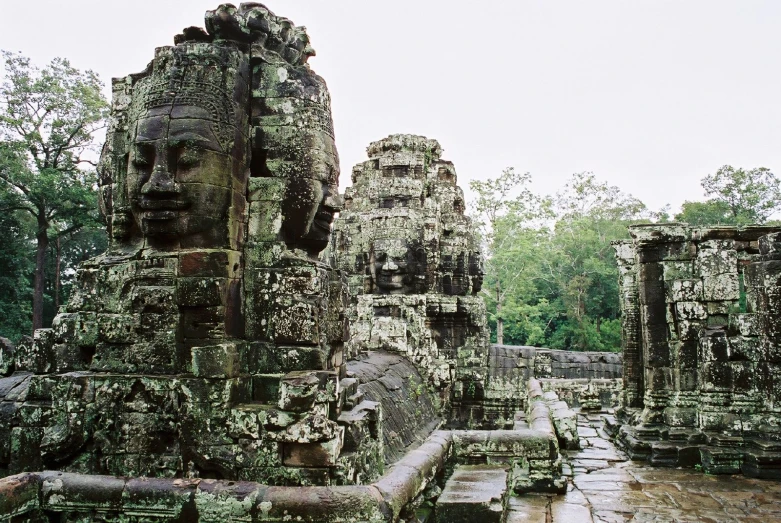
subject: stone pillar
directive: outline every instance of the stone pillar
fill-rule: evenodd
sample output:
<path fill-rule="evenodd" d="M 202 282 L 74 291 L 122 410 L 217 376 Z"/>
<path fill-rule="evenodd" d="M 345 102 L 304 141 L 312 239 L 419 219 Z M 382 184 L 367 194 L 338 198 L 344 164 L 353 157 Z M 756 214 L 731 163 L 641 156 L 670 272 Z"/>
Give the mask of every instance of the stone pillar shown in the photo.
<path fill-rule="evenodd" d="M 643 407 L 644 375 L 639 294 L 637 269 L 634 249 L 631 241 L 614 242 L 619 273 L 620 302 L 622 317 L 623 386 L 622 403 L 624 408 L 634 409 Z"/>
<path fill-rule="evenodd" d="M 638 282 L 638 293 L 640 305 L 640 319 L 642 327 L 643 360 L 645 393 L 642 420 L 646 425 L 664 422 L 664 412 L 673 396 L 675 377 L 670 342 L 670 330 L 668 324 L 668 309 L 665 288 L 665 268 L 670 254 L 679 251 L 682 238 L 677 226 L 665 227 L 651 225 L 630 227 L 630 233 L 635 241 Z"/>
<path fill-rule="evenodd" d="M 756 368 L 756 386 L 761 405 L 752 425 L 754 430 L 776 439 L 781 438 L 781 233 L 774 233 L 759 238 L 761 260 L 751 265 L 746 272 L 753 291 L 749 304 L 756 307 L 757 326 L 760 336 L 760 345 Z"/>

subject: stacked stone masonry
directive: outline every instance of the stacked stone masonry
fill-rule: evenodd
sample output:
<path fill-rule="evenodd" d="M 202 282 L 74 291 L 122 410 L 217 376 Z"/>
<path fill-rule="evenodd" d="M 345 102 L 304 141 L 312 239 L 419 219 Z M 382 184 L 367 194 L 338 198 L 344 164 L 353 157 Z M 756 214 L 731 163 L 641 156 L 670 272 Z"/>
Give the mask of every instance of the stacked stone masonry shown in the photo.
<path fill-rule="evenodd" d="M 355 405 L 348 400 L 357 393 L 357 380 L 347 380 L 345 357 L 347 289 L 340 273 L 317 258 L 328 243 L 333 219 L 342 202 L 337 190 L 339 171 L 326 84 L 306 64 L 313 52 L 305 30 L 256 3 L 236 7 L 225 4 L 206 14 L 206 30 L 190 27 L 175 38 L 175 46 L 160 47 L 145 72 L 113 80 L 114 99 L 107 139 L 100 160 L 101 209 L 109 225 L 109 251 L 81 266 L 71 299 L 55 318 L 51 329 L 41 329 L 15 349 L 12 370 L 4 343 L 0 363 L 7 378 L 0 379 L 0 474 L 49 469 L 73 473 L 257 481 L 273 485 L 332 485 L 371 481 L 380 475 L 383 464 L 379 406 L 370 402 Z M 345 434 L 365 436 L 345 450 Z"/>
<path fill-rule="evenodd" d="M 617 353 L 593 352 L 576 352 L 524 346 L 492 345 L 489 349 L 488 376 L 483 403 L 486 416 L 494 425 L 501 425 L 503 420 L 509 418 L 516 410 L 525 408 L 527 397 L 526 385 L 529 379 L 539 379 L 545 391 L 554 391 L 572 407 L 581 407 L 581 398 L 597 398 L 596 408 L 612 408 L 618 405 L 622 388 L 622 355 Z"/>
<path fill-rule="evenodd" d="M 305 30 L 255 2 L 237 7 L 226 3 L 206 13 L 205 28 L 187 27 L 171 46 L 159 48 L 145 71 L 113 81 L 114 100 L 106 142 L 99 163 L 100 207 L 110 231 L 109 251 L 80 267 L 74 292 L 49 329 L 40 329 L 16 347 L 0 337 L 0 521 L 262 521 L 357 522 L 519 520 L 520 495 L 566 491 L 562 453 L 593 442 L 578 432 L 577 413 L 612 408 L 620 397 L 623 426 L 606 416 L 632 454 L 662 464 L 701 462 L 706 471 L 781 476 L 779 309 L 781 232 L 765 228 L 699 230 L 676 225 L 632 228 L 633 242 L 617 245 L 621 276 L 625 359 L 618 355 L 490 345 L 481 289 L 484 265 L 452 163 L 442 159 L 438 141 L 415 135 L 393 135 L 368 145 L 368 160 L 356 166 L 344 198 L 337 193 L 339 169 L 327 86 L 306 64 L 314 53 Z"/>
<path fill-rule="evenodd" d="M 487 371 L 488 333 L 484 302 L 476 295 L 482 286 L 483 266 L 476 236 L 470 221 L 464 214 L 464 198 L 452 163 L 441 158 L 442 149 L 438 141 L 415 135 L 392 135 L 367 147 L 369 159 L 353 168 L 352 185 L 346 190 L 344 209 L 335 225 L 332 250 L 337 268 L 343 271 L 348 281 L 350 304 L 347 311 L 351 335 L 346 351 L 352 357 L 363 351 L 383 350 L 403 355 L 418 367 L 435 399 L 439 415 L 444 419 L 452 418 L 461 426 L 482 426 L 484 417 L 480 403 L 483 398 Z"/>
<path fill-rule="evenodd" d="M 700 465 L 709 473 L 743 473 L 754 477 L 781 478 L 781 345 L 778 297 L 781 293 L 781 231 L 772 227 L 743 227 L 693 228 L 682 224 L 631 226 L 632 240 L 616 244 L 623 297 L 624 394 L 618 436 L 633 458 L 646 458 L 656 465 Z"/>

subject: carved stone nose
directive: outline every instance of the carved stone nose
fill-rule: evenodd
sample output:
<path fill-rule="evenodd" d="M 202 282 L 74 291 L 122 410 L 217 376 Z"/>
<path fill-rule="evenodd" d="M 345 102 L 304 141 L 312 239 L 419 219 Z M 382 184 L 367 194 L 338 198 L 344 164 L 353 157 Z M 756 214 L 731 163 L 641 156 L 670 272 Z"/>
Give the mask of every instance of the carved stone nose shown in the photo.
<path fill-rule="evenodd" d="M 164 166 L 156 166 L 150 176 L 149 180 L 142 186 L 141 191 L 142 194 L 174 194 L 178 193 L 178 189 L 173 177 Z"/>
<path fill-rule="evenodd" d="M 338 193 L 330 193 L 325 199 L 323 205 L 336 211 L 342 211 L 344 204 L 344 199 L 342 195 Z"/>

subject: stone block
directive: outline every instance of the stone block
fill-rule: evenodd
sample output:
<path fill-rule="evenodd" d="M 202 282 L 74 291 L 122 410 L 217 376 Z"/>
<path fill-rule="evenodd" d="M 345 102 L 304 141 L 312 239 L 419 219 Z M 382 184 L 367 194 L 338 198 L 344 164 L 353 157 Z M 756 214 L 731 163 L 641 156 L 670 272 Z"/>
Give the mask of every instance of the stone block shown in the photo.
<path fill-rule="evenodd" d="M 327 441 L 314 443 L 285 443 L 282 448 L 283 450 L 283 462 L 286 466 L 303 467 L 331 467 L 336 465 L 342 446 L 340 438 L 335 438 Z"/>
<path fill-rule="evenodd" d="M 447 482 L 437 502 L 435 522 L 440 523 L 470 523 L 478 521 L 488 523 L 501 522 L 503 515 L 503 505 L 507 487 L 507 472 L 503 467 L 487 465 L 459 465 Z"/>
<path fill-rule="evenodd" d="M 136 336 L 140 325 L 140 314 L 114 314 L 100 313 L 97 315 L 98 333 L 98 339 L 103 342 L 115 344 L 131 344 Z"/>
<path fill-rule="evenodd" d="M 704 277 L 736 273 L 738 260 L 736 251 L 732 250 L 731 242 L 724 243 L 714 240 L 700 243 L 700 248 L 695 265 L 696 270 Z"/>
<path fill-rule="evenodd" d="M 664 409 L 664 423 L 671 427 L 697 427 L 697 409 L 693 407 L 691 408 L 669 407 Z"/>
<path fill-rule="evenodd" d="M 215 345 L 194 347 L 191 349 L 192 361 L 192 371 L 194 375 L 198 377 L 219 378 L 230 378 L 239 376 L 242 371 L 241 364 L 240 347 L 235 343 L 224 343 Z"/>
<path fill-rule="evenodd" d="M 737 393 L 748 393 L 756 391 L 756 364 L 749 361 L 731 361 L 729 364 L 731 370 L 733 391 Z"/>
<path fill-rule="evenodd" d="M 35 473 L 22 473 L 4 479 L 0 484 L 0 513 L 5 518 L 7 517 L 9 521 L 27 521 L 31 520 L 29 512 L 40 507 L 39 501 L 42 481 L 39 475 Z M 44 521 L 43 517 L 40 521 Z"/>
<path fill-rule="evenodd" d="M 733 336 L 728 338 L 729 350 L 729 359 L 734 360 L 742 360 L 756 362 L 761 358 L 762 350 L 761 342 L 760 338 L 752 336 Z"/>
<path fill-rule="evenodd" d="M 255 242 L 272 242 L 278 240 L 281 232 L 283 218 L 283 214 L 281 204 L 275 201 L 269 202 L 251 202 L 248 215 L 248 234 Z"/>
<path fill-rule="evenodd" d="M 698 301 L 702 299 L 702 281 L 698 279 L 675 279 L 665 283 L 667 290 L 667 302 L 687 302 Z"/>
<path fill-rule="evenodd" d="M 183 252 L 179 254 L 179 276 L 184 277 L 227 277 L 231 278 L 240 276 L 240 252 L 229 250 L 207 250 L 205 251 L 195 251 Z"/>
<path fill-rule="evenodd" d="M 760 332 L 759 318 L 755 314 L 740 313 L 730 315 L 730 326 L 739 332 L 741 336 L 750 337 L 758 336 Z"/>
<path fill-rule="evenodd" d="M 703 275 L 703 298 L 707 301 L 720 301 L 733 300 L 737 301 L 740 297 L 740 289 L 739 276 L 735 271 L 725 274 Z"/>
<path fill-rule="evenodd" d="M 225 323 L 226 315 L 226 308 L 221 306 L 211 306 L 207 307 L 201 307 L 185 308 L 181 312 L 182 335 L 186 338 L 197 339 L 201 340 L 206 339 L 221 339 L 225 337 L 226 333 Z M 161 331 L 162 324 L 155 326 L 150 326 L 150 330 Z M 144 321 L 144 317 L 149 315 L 142 315 L 142 325 Z M 150 320 L 157 319 L 150 317 Z"/>
<path fill-rule="evenodd" d="M 183 277 L 176 280 L 176 299 L 180 306 L 197 307 L 213 307 L 226 305 L 226 296 L 227 278 L 203 277 Z"/>
<path fill-rule="evenodd" d="M 276 342 L 282 344 L 293 344 L 316 345 L 321 342 L 321 308 L 318 304 L 306 301 L 295 301 L 287 303 L 280 303 L 275 306 L 271 320 L 274 327 L 274 337 Z"/>
<path fill-rule="evenodd" d="M 705 306 L 700 302 L 677 302 L 675 306 L 677 317 L 684 320 L 703 320 L 707 319 L 707 312 Z"/>
<path fill-rule="evenodd" d="M 311 409 L 314 404 L 322 381 L 316 372 L 308 371 L 297 371 L 286 374 L 280 381 L 280 395 L 278 403 L 280 409 L 298 412 L 303 412 Z"/>
<path fill-rule="evenodd" d="M 732 387 L 732 369 L 727 361 L 706 361 L 703 364 L 700 374 L 700 389 L 706 392 L 730 390 Z"/>
<path fill-rule="evenodd" d="M 287 181 L 283 179 L 272 177 L 253 177 L 249 179 L 248 196 L 248 201 L 253 202 L 263 202 L 282 201 L 284 196 L 287 185 Z"/>
<path fill-rule="evenodd" d="M 712 330 L 707 332 L 700 338 L 699 345 L 699 351 L 700 361 L 705 362 L 718 361 L 725 362 L 729 359 L 730 353 L 730 347 L 725 333 L 721 330 Z"/>

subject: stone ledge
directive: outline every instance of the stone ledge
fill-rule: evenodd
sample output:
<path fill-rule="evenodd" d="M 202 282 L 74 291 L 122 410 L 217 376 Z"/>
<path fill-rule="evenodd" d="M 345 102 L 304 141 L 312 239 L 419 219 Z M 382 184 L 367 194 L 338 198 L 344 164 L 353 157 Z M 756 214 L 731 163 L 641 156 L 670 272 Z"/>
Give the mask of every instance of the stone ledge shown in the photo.
<path fill-rule="evenodd" d="M 274 487 L 252 482 L 199 479 L 137 478 L 77 474 L 54 471 L 24 473 L 0 479 L 0 523 L 34 511 L 73 512 L 87 511 L 108 516 L 121 514 L 150 515 L 206 522 L 239 519 L 259 522 L 289 520 L 314 523 L 397 521 L 403 510 L 422 494 L 451 458 L 458 462 L 481 460 L 492 463 L 507 463 L 514 471 L 508 486 L 517 490 L 541 489 L 556 491 L 556 478 L 560 479 L 560 463 L 558 443 L 550 420 L 544 430 L 527 429 L 486 431 L 435 431 L 417 448 L 409 452 L 375 483 L 364 486 L 304 487 Z M 539 420 L 539 426 L 545 411 L 529 417 L 529 421 Z"/>

